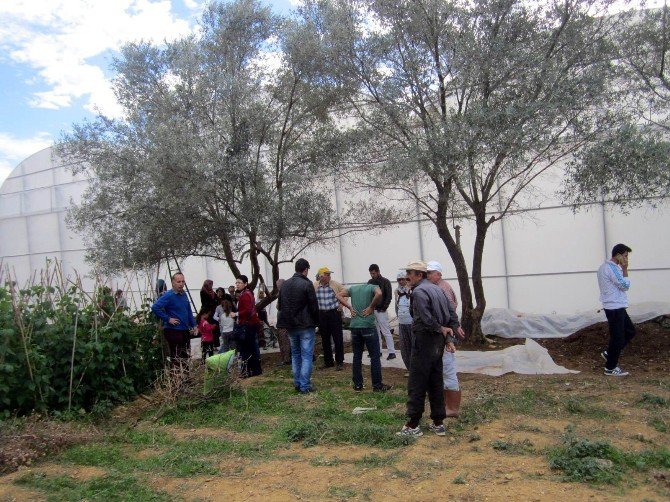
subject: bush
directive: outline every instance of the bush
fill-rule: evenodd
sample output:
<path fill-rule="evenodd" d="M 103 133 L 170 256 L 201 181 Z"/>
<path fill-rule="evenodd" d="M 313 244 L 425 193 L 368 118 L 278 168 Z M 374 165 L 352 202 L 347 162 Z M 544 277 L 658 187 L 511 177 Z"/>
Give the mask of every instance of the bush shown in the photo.
<path fill-rule="evenodd" d="M 21 415 L 34 411 L 49 412 L 62 410 L 106 412 L 113 406 L 138 394 L 151 385 L 162 365 L 162 357 L 156 322 L 147 305 L 142 310 L 131 315 L 108 308 L 113 304 L 108 288 L 99 288 L 93 298 L 77 287 L 57 287 L 37 285 L 21 291 L 0 287 L 0 416 Z"/>

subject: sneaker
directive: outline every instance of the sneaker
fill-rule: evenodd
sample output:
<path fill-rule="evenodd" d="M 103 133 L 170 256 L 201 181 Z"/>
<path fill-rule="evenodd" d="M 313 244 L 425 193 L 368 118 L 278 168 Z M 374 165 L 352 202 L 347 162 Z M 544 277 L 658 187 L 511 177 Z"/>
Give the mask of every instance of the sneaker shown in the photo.
<path fill-rule="evenodd" d="M 622 371 L 620 367 L 617 367 L 611 370 L 606 369 L 604 370 L 604 374 L 608 376 L 614 376 L 619 377 L 628 376 L 629 372 Z"/>
<path fill-rule="evenodd" d="M 607 362 L 608 354 L 607 350 L 603 350 L 600 355 Z"/>
<path fill-rule="evenodd" d="M 359 386 L 354 386 L 353 389 L 354 391 L 359 392 L 363 391 L 364 387 L 363 385 Z"/>
<path fill-rule="evenodd" d="M 444 424 L 436 425 L 432 422 L 428 424 L 428 429 L 433 432 L 438 436 L 446 436 L 446 430 Z"/>
<path fill-rule="evenodd" d="M 309 394 L 315 392 L 316 392 L 316 388 L 313 386 L 306 390 L 299 390 L 300 394 Z"/>
<path fill-rule="evenodd" d="M 342 371 L 343 369 L 343 365 L 342 363 L 338 363 L 335 368 L 336 371 Z"/>
<path fill-rule="evenodd" d="M 391 353 L 387 356 L 387 360 L 391 360 L 396 359 L 396 355 L 395 353 Z"/>
<path fill-rule="evenodd" d="M 324 365 L 320 368 L 322 369 L 326 369 L 334 367 L 336 365 L 333 363 L 324 363 Z"/>
<path fill-rule="evenodd" d="M 407 425 L 404 425 L 400 431 L 396 432 L 397 437 L 398 436 L 405 437 L 419 437 L 423 435 L 423 433 L 418 426 L 415 428 L 408 427 Z"/>
<path fill-rule="evenodd" d="M 382 384 L 381 386 L 377 388 L 373 388 L 373 392 L 386 392 L 392 389 L 392 385 L 390 385 Z"/>

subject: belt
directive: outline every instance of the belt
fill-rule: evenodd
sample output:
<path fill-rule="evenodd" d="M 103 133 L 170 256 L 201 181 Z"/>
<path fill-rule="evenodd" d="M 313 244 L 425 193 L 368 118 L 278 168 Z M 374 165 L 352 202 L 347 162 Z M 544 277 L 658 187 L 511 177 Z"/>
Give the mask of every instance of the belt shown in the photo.
<path fill-rule="evenodd" d="M 334 309 L 321 309 L 318 311 L 323 312 L 334 312 L 338 310 L 337 308 L 332 308 Z"/>

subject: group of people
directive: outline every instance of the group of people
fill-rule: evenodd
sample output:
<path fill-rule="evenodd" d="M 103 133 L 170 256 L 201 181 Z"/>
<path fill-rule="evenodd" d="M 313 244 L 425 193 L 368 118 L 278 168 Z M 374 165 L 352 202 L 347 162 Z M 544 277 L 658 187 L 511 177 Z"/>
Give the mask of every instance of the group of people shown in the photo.
<path fill-rule="evenodd" d="M 365 389 L 362 368 L 363 352 L 367 350 L 370 361 L 372 392 L 386 392 L 392 387 L 383 383 L 381 363 L 382 336 L 386 343 L 389 361 L 397 357 L 387 311 L 394 295 L 398 320 L 401 357 L 407 369 L 407 420 L 397 434 L 403 436 L 422 436 L 420 422 L 427 396 L 430 406 L 429 430 L 440 436 L 446 435 L 444 419 L 459 415 L 461 394 L 455 363 L 456 342 L 465 337 L 456 310 L 458 304 L 453 288 L 442 277 L 442 265 L 437 261 L 408 263 L 397 275 L 398 287 L 393 294 L 390 281 L 382 275 L 377 264 L 369 266 L 370 279 L 367 284 L 345 286 L 331 279 L 333 272 L 327 267 L 319 268 L 315 283 L 309 279 L 310 263 L 301 257 L 295 263 L 295 273 L 291 278 L 278 282 L 277 327 L 289 340 L 294 389 L 301 394 L 308 394 L 316 390 L 311 380 L 313 367 L 315 338 L 318 326 L 323 346 L 324 366 L 342 370 L 344 359 L 342 308 L 348 309 L 351 315 L 350 330 L 353 355 L 352 375 L 353 389 L 358 392 Z M 195 320 L 184 291 L 184 275 L 178 272 L 172 278 L 172 288 L 155 302 L 152 309 L 164 322 L 164 336 L 170 348 L 170 359 L 181 365 L 188 356 L 188 342 L 196 326 L 205 343 L 214 343 L 214 323 L 218 321 L 225 351 L 235 342 L 247 376 L 262 374 L 257 333 L 261 324 L 247 276 L 239 276 L 233 291 L 213 290 L 212 281 L 206 281 L 201 292 L 202 309 Z M 617 366 L 620 353 L 635 335 L 635 329 L 626 311 L 628 304 L 626 293 L 630 286 L 628 275 L 628 256 L 632 249 L 622 243 L 612 249 L 612 257 L 598 269 L 600 296 L 609 324 L 610 338 L 608 349 L 601 353 L 606 362 L 605 374 L 613 376 L 629 375 Z"/>
<path fill-rule="evenodd" d="M 227 293 L 223 288 L 213 289 L 213 281 L 206 279 L 200 292 L 201 307 L 195 319 L 185 289 L 184 273 L 178 272 L 171 277 L 172 289 L 162 293 L 152 306 L 152 311 L 163 321 L 163 335 L 168 347 L 171 365 L 181 368 L 186 367 L 190 356 L 190 340 L 196 336 L 201 338 L 202 354 L 203 360 L 212 355 L 218 346 L 220 354 L 235 349 L 239 354 L 240 360 L 244 362 L 243 376 L 256 376 L 262 374 L 258 336 L 262 331 L 262 322 L 257 310 L 254 295 L 250 288 L 247 276 L 241 275 L 236 280 L 235 286 L 230 286 Z"/>

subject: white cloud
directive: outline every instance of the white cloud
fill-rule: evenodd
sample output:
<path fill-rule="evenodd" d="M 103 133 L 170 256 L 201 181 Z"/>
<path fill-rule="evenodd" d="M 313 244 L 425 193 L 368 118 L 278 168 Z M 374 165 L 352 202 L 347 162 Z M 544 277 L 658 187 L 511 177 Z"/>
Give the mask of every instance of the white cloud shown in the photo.
<path fill-rule="evenodd" d="M 17 138 L 9 134 L 0 132 L 0 186 L 14 168 L 23 160 L 34 153 L 47 147 L 53 143 L 53 139 L 49 133 L 41 132 L 31 138 Z"/>
<path fill-rule="evenodd" d="M 168 0 L 117 0 L 109 1 L 87 0 L 4 0 L 0 4 L 0 50 L 16 63 L 26 64 L 38 72 L 38 80 L 31 79 L 31 84 L 41 84 L 46 90 L 41 89 L 33 94 L 30 105 L 38 108 L 58 109 L 70 106 L 73 100 L 88 95 L 87 109 L 97 108 L 116 117 L 120 111 L 103 70 L 88 60 L 97 56 L 110 54 L 128 42 L 141 39 L 158 43 L 184 36 L 192 31 L 188 20 L 178 19 L 172 11 L 172 3 Z M 196 0 L 183 0 L 191 10 L 200 6 Z"/>

